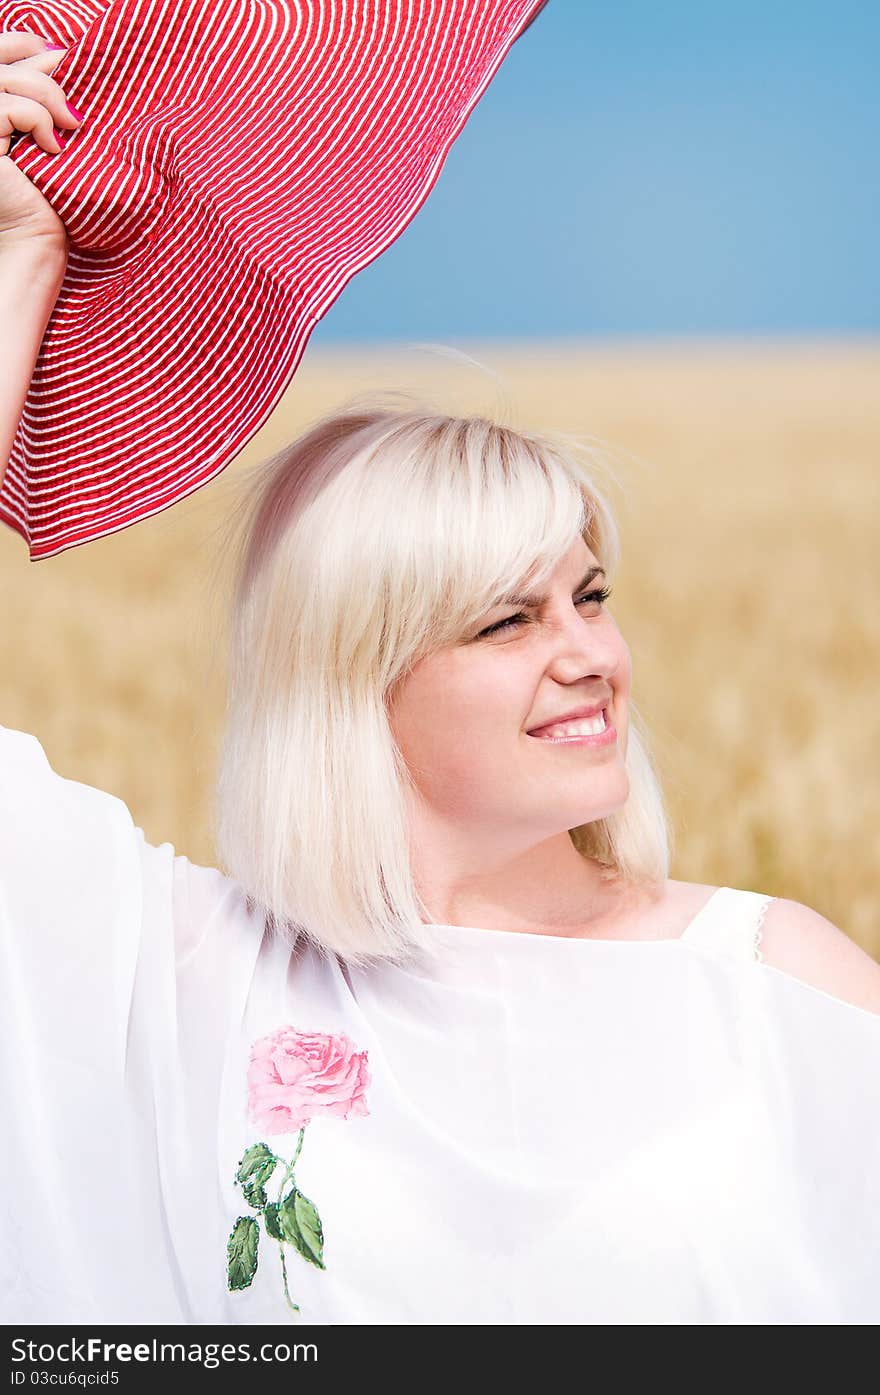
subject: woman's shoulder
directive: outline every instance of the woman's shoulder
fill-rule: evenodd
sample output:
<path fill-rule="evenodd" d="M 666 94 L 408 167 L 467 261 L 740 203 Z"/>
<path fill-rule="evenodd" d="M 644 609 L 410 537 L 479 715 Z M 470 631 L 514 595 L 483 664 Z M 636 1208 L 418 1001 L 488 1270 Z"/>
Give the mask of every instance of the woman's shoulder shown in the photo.
<path fill-rule="evenodd" d="M 749 892 L 760 918 L 760 955 L 763 963 L 849 1004 L 880 1014 L 880 964 L 839 927 L 815 909 L 798 901 L 765 893 Z M 683 923 L 688 923 L 706 908 L 718 892 L 741 890 L 737 888 L 721 888 L 693 882 L 677 882 L 670 879 L 665 884 L 663 896 Z"/>
<path fill-rule="evenodd" d="M 806 904 L 775 896 L 768 906 L 763 925 L 761 948 L 764 962 L 836 998 L 880 1015 L 880 964 L 837 925 Z"/>
<path fill-rule="evenodd" d="M 240 882 L 219 867 L 196 863 L 169 843 L 154 845 L 145 840 L 142 830 L 138 829 L 146 885 L 156 887 L 164 883 L 168 885 L 174 928 L 175 954 L 178 970 L 212 942 L 219 953 L 228 953 L 237 940 L 258 944 L 265 929 L 265 912 L 249 895 Z"/>

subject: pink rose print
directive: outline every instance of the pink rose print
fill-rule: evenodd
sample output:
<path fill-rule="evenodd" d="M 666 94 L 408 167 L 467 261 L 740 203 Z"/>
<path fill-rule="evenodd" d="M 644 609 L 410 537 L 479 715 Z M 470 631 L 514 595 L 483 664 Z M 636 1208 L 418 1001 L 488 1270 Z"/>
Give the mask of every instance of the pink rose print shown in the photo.
<path fill-rule="evenodd" d="M 290 1297 L 284 1245 L 290 1245 L 308 1262 L 323 1270 L 323 1228 L 315 1203 L 300 1191 L 293 1176 L 309 1121 L 320 1115 L 345 1119 L 369 1114 L 365 1094 L 370 1081 L 367 1051 L 358 1052 L 345 1034 L 306 1033 L 286 1025 L 252 1043 L 247 1075 L 249 1116 L 266 1135 L 300 1131 L 293 1159 L 288 1163 L 262 1141 L 250 1145 L 239 1162 L 235 1177 L 246 1202 L 256 1215 L 238 1216 L 227 1243 L 227 1284 L 230 1291 L 248 1289 L 256 1274 L 261 1220 L 267 1237 L 279 1244 L 285 1302 L 295 1314 L 300 1310 Z M 266 1187 L 281 1167 L 281 1182 L 274 1200 L 270 1200 Z"/>
<path fill-rule="evenodd" d="M 327 1115 L 344 1118 L 369 1114 L 364 1095 L 370 1079 L 366 1052 L 357 1052 L 345 1033 L 333 1035 L 301 1032 L 290 1026 L 284 1026 L 253 1043 L 248 1074 L 249 1116 L 265 1134 L 291 1133 L 309 1123 L 313 1117 Z"/>

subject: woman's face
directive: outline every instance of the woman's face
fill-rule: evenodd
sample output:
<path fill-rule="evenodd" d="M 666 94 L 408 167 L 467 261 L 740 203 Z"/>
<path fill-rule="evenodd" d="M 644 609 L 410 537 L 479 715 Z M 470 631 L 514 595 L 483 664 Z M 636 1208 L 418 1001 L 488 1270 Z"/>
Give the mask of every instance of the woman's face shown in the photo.
<path fill-rule="evenodd" d="M 611 813 L 624 803 L 630 790 L 625 765 L 631 673 L 631 656 L 612 616 L 600 599 L 585 594 L 602 589 L 607 579 L 601 569 L 583 585 L 586 574 L 600 564 L 580 538 L 557 566 L 542 596 L 527 604 L 515 603 L 495 605 L 462 640 L 422 659 L 398 686 L 388 712 L 392 730 L 416 784 L 427 817 L 484 839 L 510 852 Z M 579 708 L 607 707 L 607 719 L 614 730 L 603 741 L 549 740 L 530 732 Z M 486 633 L 488 628 L 509 620 L 513 622 Z"/>

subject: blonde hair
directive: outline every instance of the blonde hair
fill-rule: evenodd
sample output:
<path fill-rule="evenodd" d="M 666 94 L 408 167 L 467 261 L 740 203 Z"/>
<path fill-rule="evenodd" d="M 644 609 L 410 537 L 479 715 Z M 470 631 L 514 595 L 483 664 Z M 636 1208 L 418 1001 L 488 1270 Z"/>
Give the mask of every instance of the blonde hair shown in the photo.
<path fill-rule="evenodd" d="M 230 613 L 227 720 L 215 793 L 215 833 L 219 860 L 292 945 L 303 934 L 324 952 L 360 965 L 378 959 L 402 962 L 431 945 L 431 913 L 418 894 L 411 866 L 404 786 L 412 781 L 387 719 L 387 696 L 421 657 L 462 637 L 514 582 L 540 586 L 580 535 L 611 577 L 620 557 L 618 528 L 589 466 L 568 441 L 506 426 L 482 416 L 450 416 L 400 394 L 369 394 L 322 418 L 274 457 L 252 469 L 223 551 L 233 550 L 233 592 Z M 661 882 L 669 873 L 669 830 L 640 715 L 631 703 L 626 756 L 630 795 L 619 811 L 569 831 L 575 847 L 607 876 L 633 883 Z"/>

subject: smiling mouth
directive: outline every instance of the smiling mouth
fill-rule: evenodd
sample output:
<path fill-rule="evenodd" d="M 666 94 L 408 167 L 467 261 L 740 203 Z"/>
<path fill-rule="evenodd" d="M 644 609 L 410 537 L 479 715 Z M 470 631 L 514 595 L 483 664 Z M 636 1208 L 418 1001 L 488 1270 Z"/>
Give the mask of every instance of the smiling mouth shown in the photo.
<path fill-rule="evenodd" d="M 535 731 L 527 731 L 526 735 L 536 741 L 544 741 L 549 745 L 564 746 L 614 746 L 618 737 L 615 726 L 608 714 L 608 708 L 603 706 L 601 712 L 594 717 L 578 717 L 568 721 L 557 721 Z"/>
<path fill-rule="evenodd" d="M 611 725 L 606 707 L 595 716 L 590 718 L 578 718 L 551 724 L 527 733 L 537 739 L 549 740 L 570 737 L 585 737 L 602 735 Z"/>

